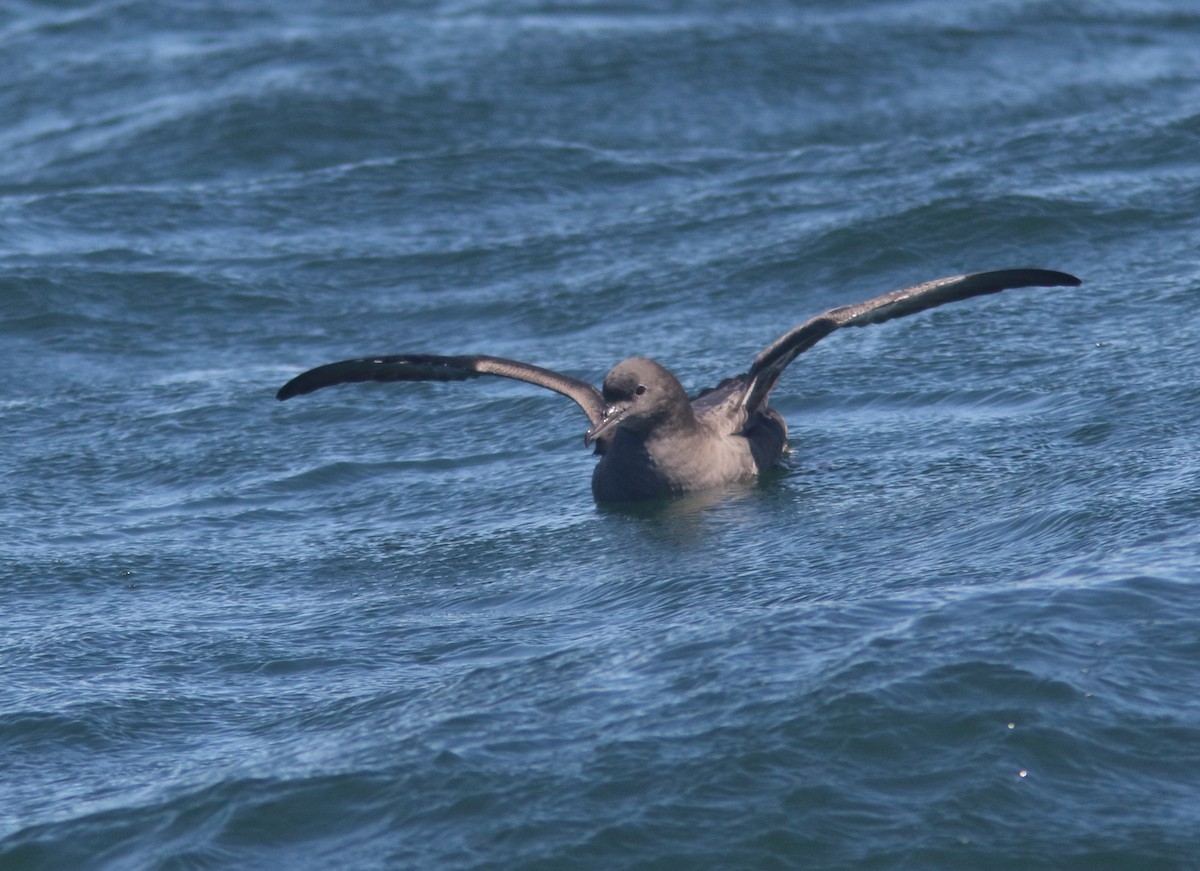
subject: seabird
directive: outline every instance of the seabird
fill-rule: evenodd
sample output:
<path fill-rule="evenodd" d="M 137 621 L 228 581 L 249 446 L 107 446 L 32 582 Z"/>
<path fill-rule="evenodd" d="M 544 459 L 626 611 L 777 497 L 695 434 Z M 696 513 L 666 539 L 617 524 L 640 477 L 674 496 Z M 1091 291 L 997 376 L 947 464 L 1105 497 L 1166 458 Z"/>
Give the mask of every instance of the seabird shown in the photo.
<path fill-rule="evenodd" d="M 674 374 L 653 360 L 636 356 L 620 362 L 605 377 L 600 391 L 585 381 L 523 362 L 483 355 L 448 356 L 409 354 L 357 358 L 315 367 L 293 378 L 276 393 L 279 401 L 339 383 L 369 381 L 459 381 L 489 375 L 519 380 L 546 388 L 576 401 L 592 424 L 583 441 L 600 457 L 592 476 L 593 496 L 599 502 L 638 500 L 695 491 L 752 478 L 775 464 L 784 452 L 788 432 L 783 417 L 766 403 L 781 373 L 797 356 L 834 331 L 844 326 L 864 326 L 914 314 L 946 303 L 1020 287 L 1079 286 L 1081 280 L 1067 273 L 1036 269 L 1012 269 L 953 276 L 894 291 L 857 304 L 835 307 L 795 327 L 765 348 L 746 371 L 690 398 Z"/>

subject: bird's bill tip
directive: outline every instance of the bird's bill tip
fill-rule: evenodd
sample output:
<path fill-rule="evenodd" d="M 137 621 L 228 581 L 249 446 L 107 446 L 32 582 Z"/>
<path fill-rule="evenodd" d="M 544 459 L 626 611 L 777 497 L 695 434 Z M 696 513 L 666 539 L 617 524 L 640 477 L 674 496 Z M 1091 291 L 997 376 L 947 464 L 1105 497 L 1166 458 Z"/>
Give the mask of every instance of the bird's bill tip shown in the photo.
<path fill-rule="evenodd" d="M 584 445 L 589 448 L 593 443 L 607 435 L 617 427 L 624 415 L 625 409 L 619 406 L 611 406 L 606 409 L 600 422 L 588 430 L 584 436 Z"/>

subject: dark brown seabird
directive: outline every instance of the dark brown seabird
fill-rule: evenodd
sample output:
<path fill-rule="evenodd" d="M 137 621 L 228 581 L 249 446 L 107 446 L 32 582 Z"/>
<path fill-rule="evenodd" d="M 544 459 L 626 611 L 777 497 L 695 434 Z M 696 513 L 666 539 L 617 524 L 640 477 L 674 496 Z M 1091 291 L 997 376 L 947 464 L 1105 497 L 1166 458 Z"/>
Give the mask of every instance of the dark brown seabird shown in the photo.
<path fill-rule="evenodd" d="M 1079 286 L 1082 281 L 1066 273 L 1036 269 L 1013 269 L 953 276 L 898 290 L 857 304 L 835 307 L 790 330 L 762 351 L 745 373 L 730 378 L 690 399 L 674 374 L 650 359 L 635 357 L 619 362 L 605 377 L 601 391 L 585 381 L 522 362 L 482 355 L 452 356 L 409 354 L 358 358 L 320 366 L 294 377 L 276 393 L 279 401 L 339 383 L 369 381 L 455 381 L 490 375 L 525 381 L 555 391 L 577 402 L 592 423 L 583 440 L 599 457 L 591 482 L 596 501 L 628 501 L 696 491 L 751 478 L 775 465 L 786 447 L 787 427 L 781 415 L 767 405 L 768 396 L 785 368 L 800 354 L 840 327 L 875 324 L 967 298 L 1022 287 Z"/>

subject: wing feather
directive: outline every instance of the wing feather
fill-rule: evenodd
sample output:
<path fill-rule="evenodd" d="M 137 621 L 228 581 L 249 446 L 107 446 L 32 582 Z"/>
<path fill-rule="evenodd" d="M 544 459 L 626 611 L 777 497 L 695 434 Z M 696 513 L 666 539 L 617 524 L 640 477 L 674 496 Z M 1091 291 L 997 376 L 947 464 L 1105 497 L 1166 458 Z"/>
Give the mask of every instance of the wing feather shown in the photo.
<path fill-rule="evenodd" d="M 1036 286 L 1079 286 L 1081 280 L 1067 273 L 1037 269 L 1011 269 L 952 276 L 897 290 L 860 303 L 833 308 L 801 324 L 780 337 L 758 355 L 747 374 L 747 388 L 743 404 L 751 412 L 763 405 L 782 372 L 797 356 L 837 329 L 847 326 L 866 326 L 913 314 L 948 303 L 1013 288 Z"/>
<path fill-rule="evenodd" d="M 598 424 L 603 417 L 604 401 L 600 391 L 587 382 L 556 372 L 519 361 L 481 355 L 445 356 L 422 354 L 407 354 L 357 358 L 323 365 L 302 373 L 286 383 L 276 394 L 277 400 L 284 400 L 323 388 L 343 383 L 373 381 L 461 381 L 489 375 L 519 380 L 549 389 L 573 400 L 583 409 L 592 425 Z"/>

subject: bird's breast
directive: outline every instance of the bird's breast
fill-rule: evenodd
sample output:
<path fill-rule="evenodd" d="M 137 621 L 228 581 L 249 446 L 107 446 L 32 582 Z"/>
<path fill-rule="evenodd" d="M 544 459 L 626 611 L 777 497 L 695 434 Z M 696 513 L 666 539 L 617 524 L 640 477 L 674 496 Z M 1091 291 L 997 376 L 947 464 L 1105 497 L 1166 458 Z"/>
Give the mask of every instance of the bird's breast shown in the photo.
<path fill-rule="evenodd" d="M 739 434 L 721 434 L 701 427 L 687 432 L 673 432 L 666 436 L 651 434 L 647 437 L 619 429 L 597 464 L 592 479 L 593 495 L 599 501 L 626 501 L 696 491 L 753 477 L 758 469 L 748 440 Z"/>

